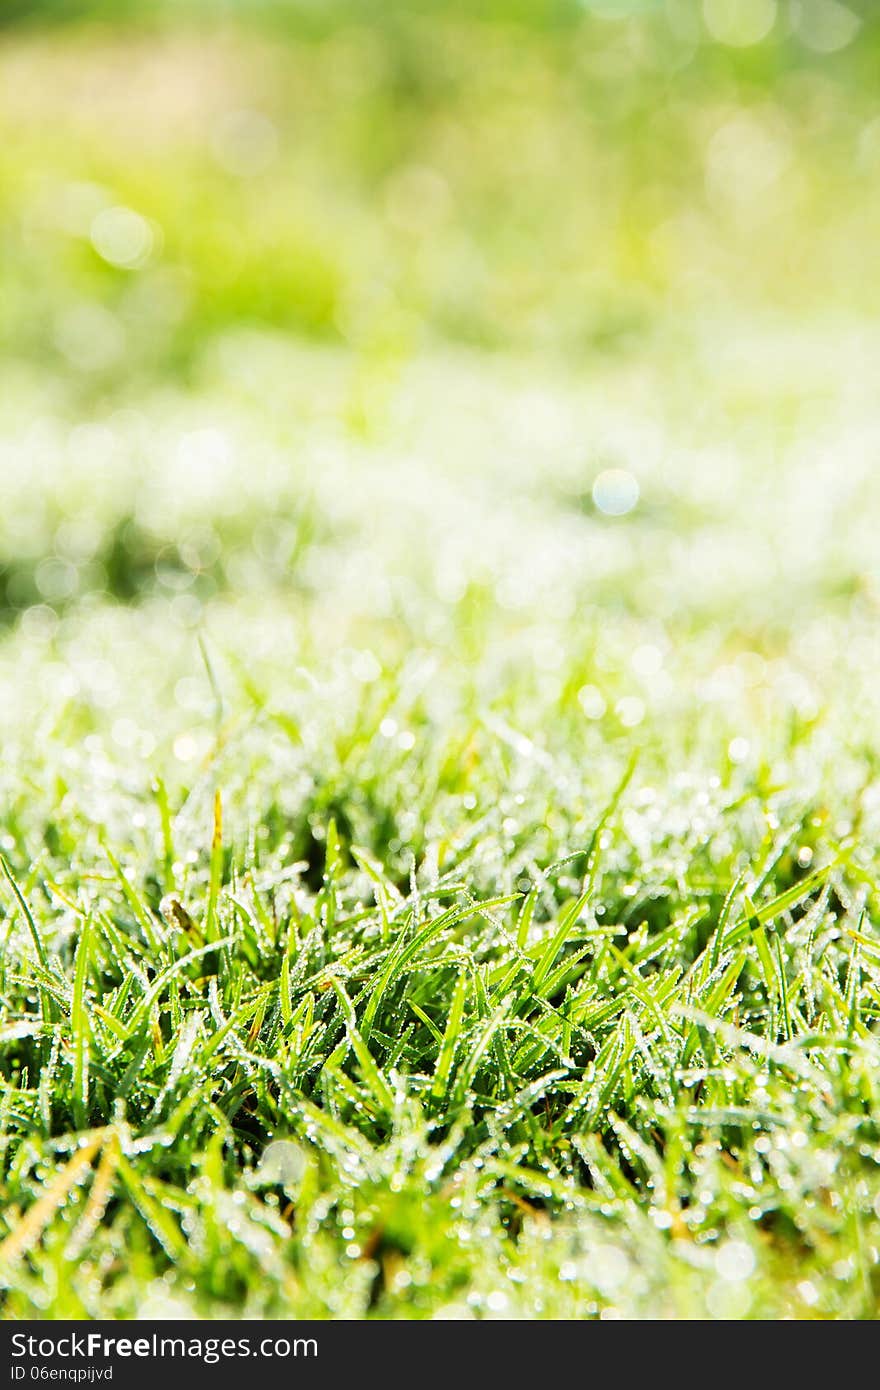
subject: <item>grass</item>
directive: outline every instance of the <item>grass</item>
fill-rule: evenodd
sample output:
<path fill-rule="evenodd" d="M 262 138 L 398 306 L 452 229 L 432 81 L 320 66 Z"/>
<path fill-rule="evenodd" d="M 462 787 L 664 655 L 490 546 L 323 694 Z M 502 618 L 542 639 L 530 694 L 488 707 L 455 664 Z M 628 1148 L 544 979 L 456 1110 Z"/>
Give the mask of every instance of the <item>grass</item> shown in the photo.
<path fill-rule="evenodd" d="M 395 27 L 214 31 L 196 51 L 188 30 L 11 30 L 0 57 L 3 121 L 24 118 L 20 144 L 0 147 L 0 185 L 19 290 L 6 317 L 0 433 L 0 1276 L 4 1317 L 874 1317 L 880 1273 L 877 1009 L 880 1004 L 877 583 L 876 344 L 855 257 L 830 287 L 821 277 L 842 237 L 867 248 L 874 190 L 855 183 L 836 218 L 817 210 L 841 186 L 840 149 L 869 151 L 866 95 L 853 79 L 873 40 L 871 27 L 821 75 L 788 44 L 703 54 L 663 118 L 709 152 L 710 175 L 660 156 L 653 203 L 597 224 L 596 275 L 569 294 L 565 258 L 597 212 L 592 201 L 566 201 L 555 164 L 532 151 L 549 202 L 518 206 L 504 139 L 513 61 L 541 124 L 627 201 L 650 163 L 645 112 L 615 112 L 601 158 L 558 91 L 565 35 L 487 21 L 476 75 L 472 21 L 452 9 Z M 264 183 L 219 170 L 210 141 L 235 79 L 233 111 L 259 107 L 280 151 L 263 240 Z M 154 241 L 140 271 L 100 263 L 93 220 L 119 203 L 138 210 Z M 577 30 L 585 69 L 629 47 L 659 84 L 670 55 L 647 44 L 649 19 Z M 323 73 L 371 52 L 376 81 L 333 123 L 324 86 L 302 79 L 309 43 Z M 775 183 L 718 196 L 719 170 L 762 137 L 786 145 Z M 688 189 L 690 262 L 669 261 L 659 281 L 629 245 L 646 245 Z M 56 126 L 57 81 L 66 64 L 86 73 L 66 134 Z M 109 127 L 85 95 L 131 53 Z M 156 70 L 149 149 L 132 162 L 133 112 Z M 778 277 L 778 238 L 809 209 L 797 271 Z M 529 269 L 518 237 L 535 234 L 546 263 Z M 454 135 L 467 124 L 477 135 L 471 167 Z M 445 81 L 425 87 L 440 35 Z M 236 267 L 227 244 L 234 210 L 241 213 Z M 486 275 L 459 280 L 484 247 Z M 433 208 L 430 239 L 411 219 Z M 278 265 L 270 237 L 298 254 Z"/>

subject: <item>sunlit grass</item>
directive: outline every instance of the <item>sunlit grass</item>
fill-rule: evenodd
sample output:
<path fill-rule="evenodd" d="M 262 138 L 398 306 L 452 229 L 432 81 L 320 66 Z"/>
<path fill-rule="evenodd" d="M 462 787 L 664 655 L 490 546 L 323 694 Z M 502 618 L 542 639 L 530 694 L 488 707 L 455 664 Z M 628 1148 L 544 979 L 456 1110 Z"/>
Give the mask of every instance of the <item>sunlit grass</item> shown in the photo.
<path fill-rule="evenodd" d="M 225 33 L 63 30 L 10 33 L 0 54 L 0 116 L 20 137 L 0 144 L 0 194 L 9 222 L 0 443 L 0 1276 L 6 1317 L 260 1316 L 333 1317 L 874 1317 L 880 1240 L 876 1015 L 880 1003 L 877 574 L 877 340 L 857 262 L 875 196 L 867 180 L 826 214 L 845 182 L 840 151 L 871 165 L 870 100 L 854 82 L 874 31 L 845 40 L 816 72 L 815 29 L 721 44 L 727 9 L 706 5 L 698 56 L 644 22 L 555 29 L 448 17 Z M 674 54 L 688 88 L 667 96 Z"/>
<path fill-rule="evenodd" d="M 215 386 L 80 424 L 26 406 L 5 437 L 41 464 L 29 478 L 6 469 L 7 525 L 70 529 L 97 542 L 88 559 L 67 556 L 69 594 L 44 594 L 18 618 L 2 649 L 4 851 L 35 927 L 8 885 L 3 987 L 9 1311 L 81 1315 L 167 1312 L 576 1314 L 609 1306 L 628 1314 L 863 1313 L 872 1310 L 876 974 L 872 721 L 877 717 L 869 537 L 857 520 L 875 507 L 873 475 L 830 406 L 819 431 L 849 469 L 835 490 L 798 421 L 818 427 L 810 397 L 788 405 L 790 438 L 768 481 L 758 447 L 772 431 L 773 398 L 756 395 L 741 454 L 732 425 L 726 477 L 705 467 L 726 410 L 723 379 L 699 376 L 706 415 L 697 428 L 668 385 L 664 419 L 645 403 L 615 435 L 617 377 L 583 388 L 435 361 L 399 385 L 388 422 L 369 440 L 343 421 L 351 364 L 249 343 L 245 379 L 221 366 Z M 624 517 L 597 509 L 612 444 L 617 474 L 639 481 L 639 499 Z M 52 1189 L 77 1132 L 96 1133 L 90 1159 Z M 127 590 L 108 595 L 107 537 L 115 537 Z M 24 1250 L 16 1216 L 54 1190 Z M 289 378 L 300 384 L 273 412 L 259 409 L 261 392 Z M 59 582 L 39 561 L 33 583 Z"/>

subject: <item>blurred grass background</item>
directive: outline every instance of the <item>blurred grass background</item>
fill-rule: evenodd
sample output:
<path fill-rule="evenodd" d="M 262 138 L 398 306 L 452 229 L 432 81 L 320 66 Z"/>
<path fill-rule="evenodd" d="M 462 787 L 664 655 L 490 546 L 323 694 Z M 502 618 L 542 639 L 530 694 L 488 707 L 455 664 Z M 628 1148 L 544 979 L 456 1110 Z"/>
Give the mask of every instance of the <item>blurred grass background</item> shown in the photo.
<path fill-rule="evenodd" d="M 877 8 L 828 0 L 698 0 L 467 4 L 424 1 L 420 4 L 266 3 L 16 3 L 3 6 L 0 52 L 1 351 L 17 360 L 56 364 L 70 388 L 93 392 L 133 385 L 134 376 L 190 374 L 207 339 L 236 325 L 294 331 L 322 342 L 346 344 L 371 361 L 406 357 L 438 342 L 560 357 L 570 367 L 599 354 L 640 350 L 653 333 L 687 334 L 696 319 L 797 314 L 799 321 L 873 311 L 880 291 L 870 271 L 880 204 L 880 113 L 874 77 L 880 44 Z"/>

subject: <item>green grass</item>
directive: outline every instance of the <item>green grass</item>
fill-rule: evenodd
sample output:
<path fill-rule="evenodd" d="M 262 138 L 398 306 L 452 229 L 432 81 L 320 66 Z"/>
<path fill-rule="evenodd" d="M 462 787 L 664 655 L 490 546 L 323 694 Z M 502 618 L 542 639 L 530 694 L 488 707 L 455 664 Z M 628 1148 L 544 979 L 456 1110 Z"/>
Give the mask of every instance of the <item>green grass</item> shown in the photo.
<path fill-rule="evenodd" d="M 395 24 L 213 33 L 26 29 L 3 40 L 0 125 L 16 119 L 21 138 L 0 142 L 0 200 L 9 222 L 0 415 L 0 1278 L 4 1317 L 875 1317 L 880 1279 L 878 1036 L 880 937 L 876 335 L 856 252 L 840 267 L 839 246 L 871 247 L 872 182 L 846 187 L 839 151 L 870 160 L 869 98 L 857 80 L 873 29 L 815 74 L 816 59 L 781 41 L 741 53 L 706 47 L 662 119 L 693 149 L 651 156 L 649 108 L 618 110 L 604 88 L 605 144 L 581 122 L 577 82 L 624 50 L 660 84 L 670 56 L 642 23 L 531 32 L 502 18 L 478 30 L 453 8 Z M 269 114 L 282 161 L 263 183 L 220 172 L 208 137 L 229 106 Z M 100 263 L 93 218 L 121 203 L 154 227 L 151 259 L 138 271 Z M 534 111 L 533 200 L 516 201 L 515 78 Z M 718 194 L 719 172 L 762 141 L 780 180 Z M 620 203 L 613 220 L 561 179 L 574 155 Z M 86 74 L 65 130 L 56 122 L 59 73 Z M 801 259 L 782 273 L 783 243 L 803 218 Z M 341 70 L 358 96 L 350 111 L 326 85 Z M 678 248 L 658 279 L 648 248 Z M 125 83 L 100 85 L 128 54 Z"/>

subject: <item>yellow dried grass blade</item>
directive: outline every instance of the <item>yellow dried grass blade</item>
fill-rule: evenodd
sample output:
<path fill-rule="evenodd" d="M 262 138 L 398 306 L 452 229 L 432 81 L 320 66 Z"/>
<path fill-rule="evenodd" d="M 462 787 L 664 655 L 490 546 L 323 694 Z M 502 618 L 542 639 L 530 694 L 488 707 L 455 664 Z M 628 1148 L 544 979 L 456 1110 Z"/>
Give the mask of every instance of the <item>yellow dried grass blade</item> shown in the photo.
<path fill-rule="evenodd" d="M 28 1210 L 17 1226 L 0 1244 L 0 1265 L 11 1262 L 21 1257 L 38 1241 L 44 1230 L 75 1184 L 85 1168 L 89 1166 L 105 1140 L 106 1130 L 101 1130 L 86 1144 L 75 1152 L 69 1161 L 55 1176 L 47 1186 L 45 1192 Z"/>

